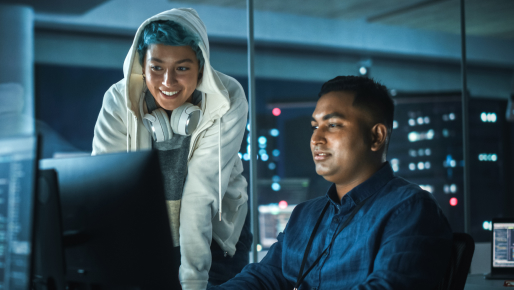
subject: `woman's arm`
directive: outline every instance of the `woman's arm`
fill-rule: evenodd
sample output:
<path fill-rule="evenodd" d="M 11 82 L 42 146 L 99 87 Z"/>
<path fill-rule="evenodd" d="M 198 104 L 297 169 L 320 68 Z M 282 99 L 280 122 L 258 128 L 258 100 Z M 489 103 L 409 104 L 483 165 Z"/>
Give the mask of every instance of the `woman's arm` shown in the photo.
<path fill-rule="evenodd" d="M 117 152 L 127 152 L 127 126 L 126 122 L 127 114 L 127 109 L 124 101 L 123 86 L 124 88 L 123 82 L 119 82 L 115 84 L 105 93 L 102 106 L 94 129 L 93 148 L 92 155 Z"/>

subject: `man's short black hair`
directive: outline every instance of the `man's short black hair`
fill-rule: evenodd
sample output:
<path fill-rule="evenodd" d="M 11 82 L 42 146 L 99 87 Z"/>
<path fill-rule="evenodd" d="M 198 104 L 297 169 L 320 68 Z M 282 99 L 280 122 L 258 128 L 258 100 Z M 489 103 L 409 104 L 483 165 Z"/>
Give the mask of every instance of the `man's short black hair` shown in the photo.
<path fill-rule="evenodd" d="M 359 76 L 339 76 L 324 83 L 318 95 L 319 99 L 324 95 L 333 91 L 345 91 L 354 93 L 354 97 L 353 106 L 368 112 L 372 118 L 374 124 L 381 123 L 387 127 L 388 135 L 386 146 L 386 150 L 393 127 L 394 113 L 394 103 L 388 92 L 386 87 L 370 78 Z"/>

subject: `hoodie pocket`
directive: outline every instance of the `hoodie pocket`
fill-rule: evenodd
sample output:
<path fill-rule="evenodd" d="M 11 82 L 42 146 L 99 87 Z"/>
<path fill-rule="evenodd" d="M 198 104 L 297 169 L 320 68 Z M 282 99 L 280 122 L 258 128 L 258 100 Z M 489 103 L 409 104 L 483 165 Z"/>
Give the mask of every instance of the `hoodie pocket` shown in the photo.
<path fill-rule="evenodd" d="M 239 197 L 233 197 L 229 195 L 226 193 L 224 198 L 222 202 L 222 219 L 224 219 L 228 222 L 230 223 L 234 223 L 235 219 L 238 217 L 238 213 L 240 208 L 247 200 L 248 199 L 243 198 L 243 194 L 239 193 Z"/>

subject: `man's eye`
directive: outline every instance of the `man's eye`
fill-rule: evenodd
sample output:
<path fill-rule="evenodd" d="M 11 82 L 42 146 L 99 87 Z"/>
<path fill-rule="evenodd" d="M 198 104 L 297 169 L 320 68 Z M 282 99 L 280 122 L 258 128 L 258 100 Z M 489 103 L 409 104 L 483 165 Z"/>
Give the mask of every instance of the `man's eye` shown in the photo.
<path fill-rule="evenodd" d="M 339 127 L 339 125 L 337 124 L 331 123 L 327 126 L 331 128 Z"/>
<path fill-rule="evenodd" d="M 159 71 L 163 69 L 159 66 L 151 66 L 151 69 L 157 71 Z"/>
<path fill-rule="evenodd" d="M 177 70 L 182 71 L 186 71 L 190 69 L 186 67 L 185 67 L 178 67 Z"/>

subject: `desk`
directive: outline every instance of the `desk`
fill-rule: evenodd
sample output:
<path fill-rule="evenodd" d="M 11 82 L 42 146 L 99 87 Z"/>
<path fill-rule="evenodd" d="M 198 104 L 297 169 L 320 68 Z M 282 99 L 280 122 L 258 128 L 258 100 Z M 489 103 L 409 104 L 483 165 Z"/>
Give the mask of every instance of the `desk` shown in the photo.
<path fill-rule="evenodd" d="M 472 275 L 468 275 L 468 277 L 466 281 L 465 290 L 487 290 L 504 289 L 502 290 L 514 289 L 514 288 L 510 287 L 504 287 L 503 285 L 505 280 L 488 280 L 484 279 L 485 275 L 481 274 L 470 274 Z"/>

